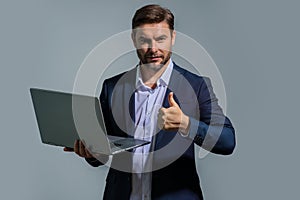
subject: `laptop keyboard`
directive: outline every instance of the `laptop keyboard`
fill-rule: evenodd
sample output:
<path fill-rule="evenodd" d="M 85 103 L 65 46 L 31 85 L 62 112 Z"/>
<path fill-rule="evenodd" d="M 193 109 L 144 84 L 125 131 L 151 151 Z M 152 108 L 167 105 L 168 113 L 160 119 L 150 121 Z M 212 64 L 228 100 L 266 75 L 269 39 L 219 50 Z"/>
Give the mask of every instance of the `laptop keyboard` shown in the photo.
<path fill-rule="evenodd" d="M 124 148 L 132 146 L 136 144 L 136 141 L 135 140 L 130 138 L 125 138 L 127 139 L 122 139 L 112 142 L 113 145 L 119 147 L 124 147 Z"/>

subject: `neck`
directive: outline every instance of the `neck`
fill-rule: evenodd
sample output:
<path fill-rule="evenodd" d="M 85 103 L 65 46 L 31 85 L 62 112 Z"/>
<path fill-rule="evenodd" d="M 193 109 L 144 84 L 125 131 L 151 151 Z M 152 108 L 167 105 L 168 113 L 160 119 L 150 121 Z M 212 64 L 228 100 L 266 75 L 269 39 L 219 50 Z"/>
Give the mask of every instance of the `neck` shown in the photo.
<path fill-rule="evenodd" d="M 155 68 L 156 67 L 152 67 L 146 64 L 147 65 L 142 64 L 140 70 L 142 79 L 144 84 L 148 86 L 148 87 L 155 88 L 156 86 L 157 81 L 161 76 L 164 72 L 168 66 L 170 62 L 170 58 L 167 63 L 161 67 Z"/>

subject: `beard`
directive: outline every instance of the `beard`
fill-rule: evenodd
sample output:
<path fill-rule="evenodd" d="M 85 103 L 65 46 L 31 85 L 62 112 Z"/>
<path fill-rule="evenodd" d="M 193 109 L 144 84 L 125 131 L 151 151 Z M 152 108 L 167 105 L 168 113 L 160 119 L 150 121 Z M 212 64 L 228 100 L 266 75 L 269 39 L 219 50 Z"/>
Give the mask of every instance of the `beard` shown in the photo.
<path fill-rule="evenodd" d="M 169 60 L 172 54 L 172 53 L 170 50 L 166 55 L 166 56 L 159 54 L 150 52 L 143 55 L 140 53 L 138 49 L 136 51 L 142 65 L 146 66 L 146 67 L 155 71 L 159 71 Z M 151 58 L 159 58 L 162 60 L 159 63 L 154 61 L 151 61 Z"/>

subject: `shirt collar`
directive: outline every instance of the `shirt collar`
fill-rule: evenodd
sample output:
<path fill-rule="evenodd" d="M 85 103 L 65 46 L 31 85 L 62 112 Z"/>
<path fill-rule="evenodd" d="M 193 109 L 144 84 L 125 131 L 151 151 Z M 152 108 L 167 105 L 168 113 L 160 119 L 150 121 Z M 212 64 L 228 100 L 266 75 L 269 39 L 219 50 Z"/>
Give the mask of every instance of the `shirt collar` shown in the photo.
<path fill-rule="evenodd" d="M 161 86 L 160 85 L 164 86 L 168 86 L 170 79 L 173 68 L 173 62 L 170 58 L 170 61 L 166 69 L 161 76 L 157 81 L 157 86 Z M 140 69 L 140 65 L 139 64 L 137 68 L 136 79 L 136 87 L 137 89 L 142 86 L 146 87 L 148 86 L 145 86 L 142 80 Z"/>

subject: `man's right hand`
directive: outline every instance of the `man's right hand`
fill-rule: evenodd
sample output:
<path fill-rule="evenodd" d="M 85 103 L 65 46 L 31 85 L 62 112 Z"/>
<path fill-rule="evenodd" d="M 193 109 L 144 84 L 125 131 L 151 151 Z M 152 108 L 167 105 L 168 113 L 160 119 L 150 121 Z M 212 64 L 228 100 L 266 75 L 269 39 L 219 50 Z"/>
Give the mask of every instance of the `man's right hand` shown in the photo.
<path fill-rule="evenodd" d="M 74 148 L 64 147 L 64 151 L 67 152 L 74 152 L 81 157 L 86 158 L 94 158 L 94 157 L 89 151 L 87 147 L 86 149 L 84 142 L 80 140 L 76 140 L 74 143 Z"/>
<path fill-rule="evenodd" d="M 104 154 L 94 153 L 92 154 L 88 148 L 86 148 L 86 146 L 83 141 L 79 140 L 76 140 L 74 143 L 74 148 L 64 147 L 63 151 L 64 150 L 66 152 L 74 152 L 79 156 L 85 158 L 89 164 L 95 167 L 105 164 L 109 160 L 109 156 Z"/>

